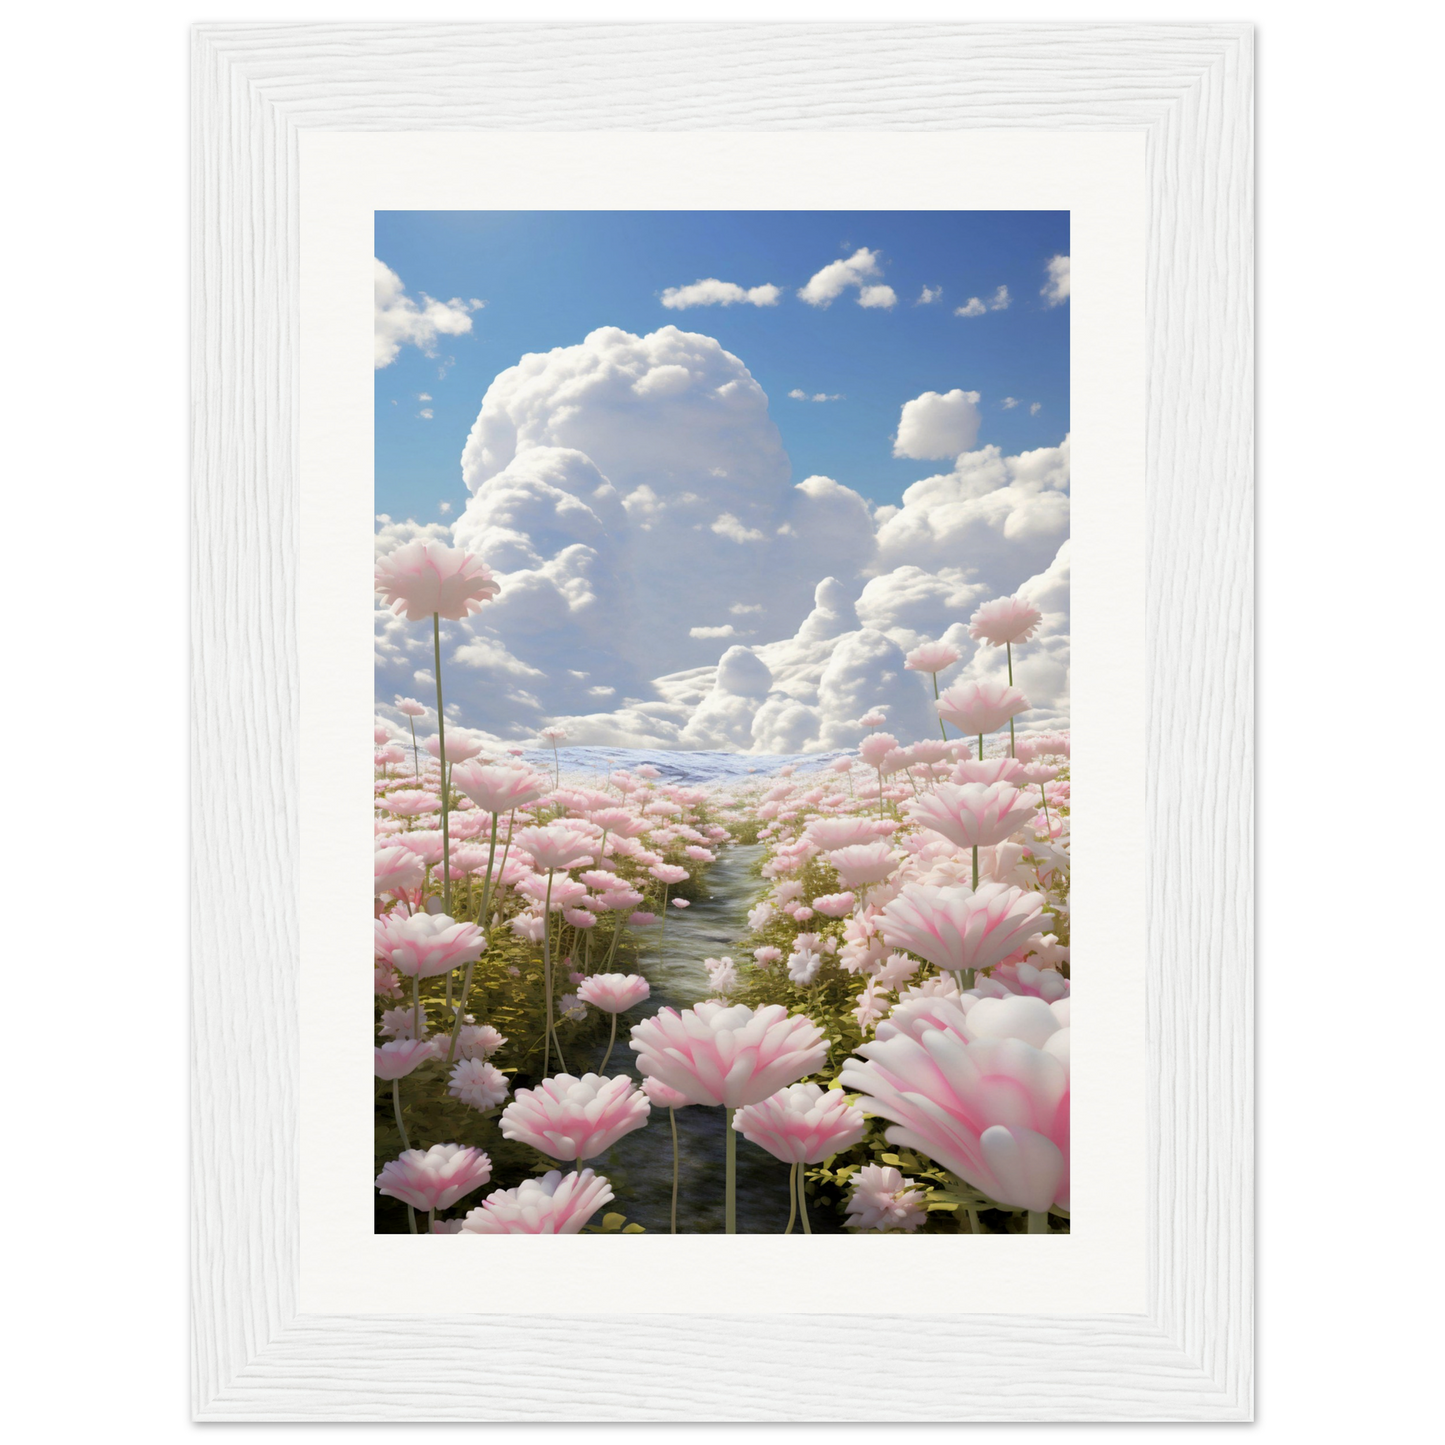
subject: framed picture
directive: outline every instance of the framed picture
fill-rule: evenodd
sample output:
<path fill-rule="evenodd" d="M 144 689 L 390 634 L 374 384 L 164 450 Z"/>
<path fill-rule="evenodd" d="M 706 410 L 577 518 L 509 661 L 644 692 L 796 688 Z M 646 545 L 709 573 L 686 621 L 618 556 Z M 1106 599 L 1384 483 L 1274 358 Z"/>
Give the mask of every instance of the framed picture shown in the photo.
<path fill-rule="evenodd" d="M 1251 1419 L 1251 30 L 1243 25 L 218 25 L 194 31 L 194 1413 L 199 1420 L 959 1421 Z"/>

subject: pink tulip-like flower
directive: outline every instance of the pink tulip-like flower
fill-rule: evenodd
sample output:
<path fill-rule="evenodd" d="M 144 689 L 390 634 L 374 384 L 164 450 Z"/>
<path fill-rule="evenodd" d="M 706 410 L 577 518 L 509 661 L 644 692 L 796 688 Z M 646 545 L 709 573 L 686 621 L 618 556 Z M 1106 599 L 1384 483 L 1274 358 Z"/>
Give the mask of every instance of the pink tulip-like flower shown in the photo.
<path fill-rule="evenodd" d="M 865 728 L 874 728 L 881 727 L 886 721 L 886 715 L 883 710 L 875 708 L 861 716 L 858 723 Z"/>
<path fill-rule="evenodd" d="M 907 812 L 911 821 L 942 836 L 960 847 L 989 846 L 1002 842 L 1032 819 L 1036 810 L 1032 802 L 1009 783 L 955 785 L 946 783 L 908 802 Z"/>
<path fill-rule="evenodd" d="M 975 640 L 997 646 L 1030 641 L 1042 620 L 1042 613 L 1030 603 L 1018 596 L 1010 596 L 984 603 L 972 615 L 969 628 L 970 636 Z"/>
<path fill-rule="evenodd" d="M 649 873 L 659 881 L 670 886 L 687 880 L 690 875 L 687 870 L 679 866 L 663 863 L 652 866 L 648 869 Z"/>
<path fill-rule="evenodd" d="M 612 807 L 594 811 L 589 814 L 589 820 L 610 834 L 626 838 L 636 838 L 648 832 L 650 825 L 647 820 L 622 807 Z"/>
<path fill-rule="evenodd" d="M 380 767 L 384 767 L 401 763 L 405 760 L 405 750 L 396 744 L 389 744 L 378 748 L 374 753 L 375 764 Z"/>
<path fill-rule="evenodd" d="M 878 840 L 879 834 L 875 820 L 859 816 L 846 816 L 833 818 L 815 818 L 808 825 L 805 836 L 812 845 L 823 852 L 830 852 L 851 846 L 872 843 Z"/>
<path fill-rule="evenodd" d="M 629 911 L 635 909 L 643 900 L 643 894 L 625 885 L 613 885 L 601 894 L 598 901 L 604 911 Z"/>
<path fill-rule="evenodd" d="M 463 732 L 457 731 L 448 734 L 446 738 L 446 761 L 450 764 L 458 764 L 476 759 L 483 749 L 484 744 Z M 433 759 L 439 758 L 441 745 L 438 735 L 433 735 L 424 740 L 423 747 Z"/>
<path fill-rule="evenodd" d="M 414 817 L 439 810 L 440 800 L 438 795 L 424 789 L 397 789 L 378 800 L 378 806 L 398 817 Z"/>
<path fill-rule="evenodd" d="M 425 1005 L 416 1010 L 410 1003 L 402 1007 L 384 1011 L 381 1019 L 380 1032 L 385 1038 L 407 1039 L 418 1037 L 424 1038 L 428 1025 L 427 1015 Z M 415 1033 L 414 1028 L 419 1022 L 420 1034 Z"/>
<path fill-rule="evenodd" d="M 546 920 L 539 914 L 526 913 L 515 916 L 510 920 L 508 926 L 514 935 L 527 940 L 534 944 L 541 944 L 547 927 Z"/>
<path fill-rule="evenodd" d="M 407 1076 L 417 1067 L 433 1055 L 432 1041 L 425 1039 L 396 1039 L 375 1049 L 375 1077 L 384 1080 L 395 1080 Z"/>
<path fill-rule="evenodd" d="M 847 1205 L 846 1227 L 860 1230 L 913 1232 L 926 1220 L 925 1195 L 913 1179 L 906 1178 L 894 1167 L 869 1163 L 852 1176 L 853 1192 Z"/>
<path fill-rule="evenodd" d="M 645 1078 L 642 1082 L 643 1091 L 655 1106 L 669 1108 L 687 1107 L 691 1102 L 685 1095 L 654 1078 Z"/>
<path fill-rule="evenodd" d="M 425 1151 L 410 1148 L 385 1165 L 375 1183 L 380 1193 L 397 1198 L 419 1210 L 438 1210 L 447 1208 L 489 1180 L 491 1175 L 491 1162 L 488 1155 L 475 1148 L 449 1143 L 435 1145 Z"/>
<path fill-rule="evenodd" d="M 555 1169 L 541 1177 L 526 1180 L 515 1189 L 494 1191 L 481 1206 L 470 1211 L 462 1222 L 461 1234 L 577 1234 L 596 1212 L 614 1197 L 607 1179 L 589 1168 L 564 1175 Z"/>
<path fill-rule="evenodd" d="M 564 870 L 592 860 L 597 847 L 593 839 L 563 824 L 554 824 L 544 827 L 525 828 L 516 833 L 512 840 L 514 846 L 531 856 L 540 870 Z"/>
<path fill-rule="evenodd" d="M 398 835 L 396 840 L 399 845 L 413 852 L 425 866 L 435 866 L 441 862 L 444 852 L 444 839 L 440 830 L 429 830 L 413 830 Z"/>
<path fill-rule="evenodd" d="M 962 654 L 956 647 L 945 641 L 923 643 L 906 655 L 905 664 L 906 669 L 935 674 L 945 670 L 960 660 Z"/>
<path fill-rule="evenodd" d="M 626 1075 L 604 1078 L 590 1072 L 579 1079 L 565 1073 L 545 1079 L 536 1089 L 520 1089 L 501 1116 L 500 1125 L 504 1137 L 531 1145 L 549 1158 L 560 1160 L 581 1160 L 601 1154 L 620 1138 L 647 1123 L 650 1107 L 646 1097 Z"/>
<path fill-rule="evenodd" d="M 885 1133 L 889 1142 L 918 1150 L 1001 1204 L 1037 1211 L 1068 1204 L 1069 1082 L 1066 1067 L 1051 1053 L 1014 1038 L 967 1039 L 962 1011 L 947 1005 L 942 1027 L 929 1028 L 916 1037 L 901 1031 L 862 1045 L 840 1072 L 841 1087 L 869 1096 L 860 1102 L 867 1113 L 894 1121 Z"/>
<path fill-rule="evenodd" d="M 425 878 L 425 865 L 414 851 L 398 845 L 375 850 L 375 895 L 420 887 Z"/>
<path fill-rule="evenodd" d="M 423 913 L 404 915 L 391 911 L 375 921 L 375 953 L 399 973 L 418 978 L 443 974 L 479 959 L 486 946 L 485 936 L 474 924 L 455 921 L 444 913 Z"/>
<path fill-rule="evenodd" d="M 1044 932 L 1042 894 L 995 883 L 981 885 L 976 893 L 967 888 L 909 884 L 882 909 L 881 934 L 891 947 L 905 949 L 948 971 L 987 968 L 1001 962 L 1030 939 Z"/>
<path fill-rule="evenodd" d="M 398 711 L 403 715 L 409 718 L 425 717 L 429 710 L 426 705 L 414 699 L 397 696 L 395 705 Z"/>
<path fill-rule="evenodd" d="M 631 1046 L 637 1054 L 640 1073 L 658 1079 L 684 1094 L 692 1103 L 736 1108 L 762 1099 L 816 1070 L 826 1058 L 828 1045 L 819 1028 L 806 1016 L 790 1016 L 781 1004 L 766 1005 L 756 1010 L 740 1005 L 704 1002 L 679 1013 L 668 1007 L 631 1029 Z"/>
<path fill-rule="evenodd" d="M 1011 718 L 1029 709 L 1030 704 L 1019 690 L 1004 683 L 969 681 L 957 682 L 942 693 L 936 704 L 940 716 L 966 734 L 974 736 L 990 733 L 1007 724 Z"/>
<path fill-rule="evenodd" d="M 658 924 L 658 916 L 648 911 L 639 910 L 630 914 L 627 920 L 629 926 L 636 928 L 652 926 Z"/>
<path fill-rule="evenodd" d="M 540 801 L 547 794 L 549 785 L 546 779 L 528 769 L 484 764 L 474 759 L 454 766 L 451 773 L 451 785 L 484 811 L 495 814 L 504 814 Z"/>
<path fill-rule="evenodd" d="M 451 1071 L 448 1093 L 470 1107 L 484 1111 L 503 1103 L 509 1091 L 508 1079 L 495 1066 L 477 1059 L 461 1059 Z"/>
<path fill-rule="evenodd" d="M 856 901 L 855 894 L 849 890 L 837 894 L 818 896 L 813 901 L 813 909 L 825 916 L 836 918 L 846 916 L 853 911 Z"/>
<path fill-rule="evenodd" d="M 842 1090 L 826 1090 L 813 1083 L 793 1083 L 757 1103 L 739 1109 L 732 1120 L 734 1130 L 786 1163 L 813 1163 L 850 1148 L 859 1142 L 867 1125 L 863 1111 L 850 1105 Z"/>
<path fill-rule="evenodd" d="M 861 761 L 870 768 L 878 768 L 887 756 L 898 747 L 898 740 L 889 733 L 875 733 L 861 741 L 858 750 Z"/>
<path fill-rule="evenodd" d="M 464 1025 L 458 1033 L 457 1050 L 458 1056 L 465 1059 L 484 1059 L 495 1053 L 506 1044 L 507 1038 L 490 1024 L 474 1025 Z"/>
<path fill-rule="evenodd" d="M 461 620 L 480 610 L 482 603 L 496 596 L 501 588 L 486 565 L 471 553 L 432 541 L 416 541 L 400 547 L 378 560 L 375 569 L 375 589 L 394 613 L 413 622 L 427 619 L 434 613 L 447 620 Z"/>
<path fill-rule="evenodd" d="M 989 785 L 1002 782 L 1020 785 L 1026 780 L 1023 763 L 1007 756 L 980 760 L 966 758 L 957 763 L 951 774 L 951 781 L 955 784 L 968 784 L 975 783 Z"/>
<path fill-rule="evenodd" d="M 555 746 L 566 740 L 567 734 L 564 728 L 554 726 L 550 726 L 540 730 L 538 736 L 550 745 Z"/>
<path fill-rule="evenodd" d="M 619 1014 L 647 999 L 651 992 L 647 980 L 638 975 L 613 973 L 594 975 L 583 980 L 578 989 L 578 995 L 583 1002 L 590 1004 L 609 1014 Z"/>
<path fill-rule="evenodd" d="M 670 901 L 672 907 L 680 910 L 684 910 L 690 907 L 690 901 L 684 898 L 675 898 Z"/>
<path fill-rule="evenodd" d="M 828 853 L 828 860 L 834 867 L 845 889 L 854 890 L 880 882 L 889 877 L 897 870 L 898 861 L 889 845 L 880 841 L 866 844 L 856 844 Z"/>
<path fill-rule="evenodd" d="M 753 957 L 758 964 L 763 967 L 769 967 L 782 957 L 781 950 L 774 946 L 764 946 L 754 950 Z"/>

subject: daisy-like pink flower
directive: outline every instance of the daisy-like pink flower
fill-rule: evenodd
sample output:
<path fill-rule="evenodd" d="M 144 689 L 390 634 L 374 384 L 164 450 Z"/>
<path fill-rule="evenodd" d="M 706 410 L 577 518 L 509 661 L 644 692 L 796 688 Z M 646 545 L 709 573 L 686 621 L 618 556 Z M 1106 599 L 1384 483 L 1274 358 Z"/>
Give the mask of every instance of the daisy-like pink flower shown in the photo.
<path fill-rule="evenodd" d="M 852 912 L 856 901 L 854 893 L 849 890 L 837 894 L 825 895 L 814 898 L 812 906 L 814 910 L 828 917 L 836 918 L 846 916 Z"/>
<path fill-rule="evenodd" d="M 486 565 L 471 553 L 433 541 L 417 541 L 402 546 L 378 560 L 375 569 L 376 590 L 394 613 L 412 622 L 424 620 L 434 614 L 449 620 L 461 620 L 480 610 L 482 603 L 496 596 L 501 588 Z"/>
<path fill-rule="evenodd" d="M 375 895 L 421 887 L 425 877 L 425 864 L 415 852 L 402 846 L 391 846 L 375 850 Z"/>
<path fill-rule="evenodd" d="M 869 1163 L 853 1175 L 853 1192 L 847 1205 L 846 1227 L 860 1230 L 912 1232 L 925 1222 L 924 1193 L 912 1178 L 905 1178 L 897 1168 Z"/>
<path fill-rule="evenodd" d="M 898 747 L 898 740 L 889 733 L 874 733 L 862 740 L 858 750 L 861 761 L 868 767 L 876 769 L 880 767 L 886 757 Z"/>
<path fill-rule="evenodd" d="M 375 953 L 400 974 L 417 978 L 439 975 L 475 961 L 487 947 L 485 937 L 475 925 L 456 921 L 445 914 L 420 913 L 403 915 L 393 910 L 375 921 Z"/>
<path fill-rule="evenodd" d="M 940 784 L 931 792 L 910 800 L 905 807 L 910 820 L 962 847 L 992 846 L 1003 841 L 1032 819 L 1036 810 L 1032 802 L 1010 784 L 999 783 Z"/>
<path fill-rule="evenodd" d="M 684 1094 L 654 1078 L 645 1078 L 642 1082 L 643 1091 L 655 1106 L 673 1109 L 687 1106 L 692 1102 Z"/>
<path fill-rule="evenodd" d="M 905 664 L 906 669 L 935 674 L 941 672 L 959 661 L 962 653 L 950 643 L 941 640 L 936 642 L 925 642 L 906 655 Z"/>
<path fill-rule="evenodd" d="M 425 1151 L 410 1148 L 385 1165 L 375 1183 L 380 1193 L 399 1199 L 417 1209 L 433 1211 L 447 1208 L 488 1181 L 491 1175 L 491 1162 L 488 1155 L 478 1149 L 448 1143 L 435 1145 Z"/>
<path fill-rule="evenodd" d="M 659 881 L 669 886 L 686 880 L 690 876 L 687 870 L 677 865 L 662 863 L 649 867 L 648 872 Z"/>
<path fill-rule="evenodd" d="M 504 814 L 540 801 L 547 793 L 549 786 L 548 780 L 528 769 L 484 764 L 474 758 L 453 767 L 450 778 L 452 786 L 484 811 L 494 814 Z"/>
<path fill-rule="evenodd" d="M 1020 690 L 1005 683 L 968 680 L 956 683 L 942 693 L 936 704 L 940 716 L 968 736 L 980 736 L 997 730 L 1031 706 Z"/>
<path fill-rule="evenodd" d="M 780 949 L 774 946 L 763 946 L 754 950 L 753 957 L 760 966 L 768 967 L 777 962 L 782 956 Z"/>
<path fill-rule="evenodd" d="M 597 846 L 593 839 L 561 823 L 540 827 L 527 828 L 519 831 L 512 838 L 513 845 L 533 858 L 537 868 L 544 870 L 566 870 L 593 859 Z"/>
<path fill-rule="evenodd" d="M 501 1104 L 509 1092 L 508 1079 L 495 1066 L 478 1059 L 461 1059 L 451 1071 L 448 1093 L 470 1107 L 483 1111 Z"/>
<path fill-rule="evenodd" d="M 813 1163 L 852 1147 L 861 1139 L 867 1123 L 863 1111 L 850 1105 L 842 1090 L 826 1090 L 813 1083 L 794 1083 L 754 1104 L 737 1109 L 732 1126 L 738 1133 L 787 1163 Z"/>
<path fill-rule="evenodd" d="M 671 900 L 671 906 L 677 909 L 684 910 L 690 907 L 690 901 L 684 898 L 675 898 Z"/>
<path fill-rule="evenodd" d="M 375 1049 L 375 1076 L 380 1079 L 391 1081 L 407 1076 L 434 1053 L 431 1040 L 403 1038 L 391 1041 Z"/>
<path fill-rule="evenodd" d="M 984 603 L 972 615 L 969 628 L 970 636 L 975 640 L 997 646 L 1030 641 L 1042 620 L 1042 613 L 1030 603 L 1018 596 L 1010 596 Z"/>
<path fill-rule="evenodd" d="M 648 832 L 650 825 L 648 821 L 625 808 L 615 806 L 594 811 L 589 814 L 589 820 L 612 835 L 625 838 L 636 838 Z"/>
<path fill-rule="evenodd" d="M 853 845 L 832 851 L 827 855 L 845 889 L 855 890 L 881 882 L 891 876 L 898 869 L 898 860 L 889 844 L 880 841 Z"/>
<path fill-rule="evenodd" d="M 866 728 L 875 728 L 880 727 L 887 721 L 885 711 L 875 708 L 860 717 L 859 724 Z"/>
<path fill-rule="evenodd" d="M 594 975 L 583 980 L 578 987 L 578 995 L 581 1000 L 611 1014 L 618 1014 L 646 1000 L 650 994 L 650 987 L 646 979 L 636 974 L 611 973 Z"/>
<path fill-rule="evenodd" d="M 484 743 L 459 730 L 448 733 L 445 741 L 446 761 L 450 764 L 458 764 L 476 759 L 483 749 Z M 434 735 L 427 738 L 422 745 L 433 759 L 439 759 L 441 744 L 438 736 Z"/>
<path fill-rule="evenodd" d="M 472 1025 L 464 1024 L 458 1034 L 457 1055 L 464 1059 L 484 1059 L 495 1053 L 506 1044 L 507 1038 L 490 1024 Z"/>
<path fill-rule="evenodd" d="M 967 758 L 958 761 L 951 774 L 951 781 L 955 784 L 976 784 L 990 785 L 1002 782 L 1017 786 L 1026 780 L 1022 763 L 1013 758 L 999 757 L 979 760 Z"/>
<path fill-rule="evenodd" d="M 544 1080 L 535 1089 L 520 1089 L 500 1117 L 500 1126 L 504 1137 L 531 1145 L 549 1158 L 560 1160 L 580 1160 L 601 1154 L 624 1135 L 645 1125 L 651 1108 L 646 1097 L 626 1075 L 607 1078 L 591 1073 L 578 1078 L 564 1073 Z"/>
<path fill-rule="evenodd" d="M 409 718 L 425 717 L 429 709 L 420 702 L 414 699 L 397 696 L 395 706 L 400 713 Z"/>
<path fill-rule="evenodd" d="M 496 1190 L 484 1200 L 481 1206 L 470 1211 L 462 1222 L 461 1234 L 577 1234 L 597 1211 L 614 1197 L 608 1180 L 588 1168 L 566 1174 L 554 1169 L 540 1178 L 526 1180 L 514 1190 Z"/>
<path fill-rule="evenodd" d="M 383 1037 L 401 1039 L 409 1039 L 413 1037 L 424 1037 L 427 1027 L 427 1016 L 425 1006 L 415 1009 L 409 1004 L 404 1006 L 384 1011 L 381 1020 L 380 1031 Z M 414 1031 L 416 1024 L 420 1024 L 420 1035 Z"/>
<path fill-rule="evenodd" d="M 805 835 L 810 844 L 822 852 L 829 852 L 855 845 L 863 845 L 877 841 L 879 835 L 875 820 L 855 815 L 832 818 L 814 818 L 808 825 Z"/>
<path fill-rule="evenodd" d="M 991 882 L 983 885 L 975 892 L 963 886 L 941 887 L 909 883 L 882 909 L 881 933 L 891 947 L 905 949 L 949 972 L 984 969 L 999 963 L 1044 930 L 1043 895 Z"/>
<path fill-rule="evenodd" d="M 378 800 L 378 806 L 397 817 L 414 817 L 439 810 L 440 797 L 427 789 L 395 789 Z"/>
<path fill-rule="evenodd" d="M 667 1008 L 631 1028 L 631 1044 L 641 1073 L 667 1084 L 695 1103 L 733 1108 L 757 1102 L 817 1069 L 826 1057 L 828 1044 L 820 1029 L 806 1016 L 790 1016 L 781 1004 L 766 1005 L 756 1010 L 744 1006 L 705 1002 L 680 1012 Z"/>

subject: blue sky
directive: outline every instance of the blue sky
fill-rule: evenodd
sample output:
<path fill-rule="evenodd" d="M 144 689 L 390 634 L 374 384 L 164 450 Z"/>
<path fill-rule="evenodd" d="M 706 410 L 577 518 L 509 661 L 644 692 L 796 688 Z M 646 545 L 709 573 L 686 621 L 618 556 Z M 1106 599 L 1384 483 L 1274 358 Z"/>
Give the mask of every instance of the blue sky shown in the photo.
<path fill-rule="evenodd" d="M 821 472 L 879 503 L 896 503 L 908 484 L 949 465 L 891 456 L 901 405 L 926 391 L 977 390 L 982 418 L 976 445 L 997 444 L 1007 454 L 1059 443 L 1069 429 L 1068 305 L 1048 306 L 1040 295 L 1049 257 L 1069 254 L 1069 216 L 1063 212 L 389 212 L 376 215 L 376 256 L 398 274 L 409 295 L 482 300 L 468 334 L 439 337 L 432 358 L 410 344 L 376 374 L 376 511 L 420 521 L 455 519 L 467 499 L 458 464 L 463 445 L 491 380 L 527 352 L 574 345 L 599 326 L 615 326 L 642 335 L 669 324 L 714 337 L 742 360 L 764 389 L 797 480 Z M 855 287 L 823 307 L 807 305 L 796 294 L 820 269 L 865 247 L 877 255 L 872 283 L 890 286 L 898 298 L 892 308 L 859 306 Z M 666 308 L 661 293 L 705 278 L 782 288 L 777 304 Z M 973 297 L 990 306 L 1003 286 L 1009 305 L 968 317 L 955 313 Z M 823 402 L 790 400 L 793 390 L 842 398 Z M 942 288 L 936 300 L 917 305 L 924 288 Z"/>

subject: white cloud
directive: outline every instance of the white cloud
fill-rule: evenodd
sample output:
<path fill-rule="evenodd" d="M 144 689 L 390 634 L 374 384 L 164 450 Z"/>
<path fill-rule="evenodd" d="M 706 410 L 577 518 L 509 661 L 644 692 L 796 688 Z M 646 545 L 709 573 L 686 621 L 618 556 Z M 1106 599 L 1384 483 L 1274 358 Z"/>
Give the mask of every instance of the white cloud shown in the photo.
<path fill-rule="evenodd" d="M 979 297 L 970 297 L 965 305 L 955 308 L 954 314 L 961 317 L 973 317 L 986 314 L 988 308 Z"/>
<path fill-rule="evenodd" d="M 1048 307 L 1058 306 L 1070 298 L 1070 257 L 1066 255 L 1055 255 L 1046 264 L 1046 282 L 1040 293 Z"/>
<path fill-rule="evenodd" d="M 759 307 L 776 305 L 782 293 L 780 287 L 769 283 L 746 289 L 734 283 L 707 278 L 685 286 L 668 288 L 662 293 L 661 302 L 664 307 L 679 310 L 695 307 L 718 305 L 748 304 Z"/>
<path fill-rule="evenodd" d="M 453 508 L 453 504 L 449 501 L 441 501 L 438 506 L 438 510 L 442 515 L 446 515 L 450 514 Z"/>
<path fill-rule="evenodd" d="M 815 307 L 826 307 L 851 287 L 858 287 L 861 291 L 888 292 L 888 298 L 865 302 L 859 304 L 891 306 L 896 298 L 889 287 L 867 287 L 866 282 L 882 274 L 878 264 L 878 253 L 865 248 L 859 248 L 851 257 L 831 262 L 813 275 L 797 293 L 800 299 Z"/>
<path fill-rule="evenodd" d="M 1003 310 L 1009 307 L 1011 299 L 1006 285 L 1000 285 L 989 302 L 989 310 Z"/>
<path fill-rule="evenodd" d="M 694 638 L 705 639 L 716 639 L 732 637 L 737 635 L 736 629 L 730 624 L 718 626 L 695 626 L 690 628 L 689 635 Z"/>
<path fill-rule="evenodd" d="M 1002 399 L 1000 405 L 1002 409 L 1012 409 L 1016 407 L 1020 404 L 1019 399 L 1009 396 Z"/>
<path fill-rule="evenodd" d="M 796 387 L 788 393 L 789 398 L 795 400 L 817 402 L 829 402 L 843 399 L 842 394 L 808 393 Z"/>
<path fill-rule="evenodd" d="M 461 335 L 472 331 L 471 313 L 485 304 L 474 297 L 468 302 L 457 298 L 443 302 L 420 292 L 421 306 L 408 295 L 399 276 L 378 259 L 374 259 L 374 368 L 379 369 L 393 363 L 404 344 L 416 345 L 426 356 L 434 356 L 439 335 Z"/>
<path fill-rule="evenodd" d="M 420 419 L 431 420 L 435 416 L 432 408 L 423 408 L 417 414 Z"/>
<path fill-rule="evenodd" d="M 424 392 L 417 395 L 417 400 L 421 402 L 428 402 L 434 400 L 430 394 Z"/>
<path fill-rule="evenodd" d="M 861 307 L 873 309 L 890 309 L 897 303 L 897 297 L 892 287 L 885 284 L 875 284 L 862 287 L 859 294 L 858 303 Z"/>
<path fill-rule="evenodd" d="M 725 537 L 740 544 L 763 541 L 765 535 L 762 531 L 747 527 L 733 514 L 724 512 L 711 525 L 711 530 L 718 535 Z"/>
<path fill-rule="evenodd" d="M 735 603 L 728 609 L 733 616 L 742 616 L 752 614 L 762 614 L 765 610 L 762 604 Z"/>
<path fill-rule="evenodd" d="M 1030 406 L 1029 411 L 1031 416 L 1036 415 L 1040 412 L 1042 405 L 1040 402 L 1033 402 Z"/>
<path fill-rule="evenodd" d="M 921 459 L 942 459 L 956 456 L 969 450 L 976 440 L 980 424 L 979 393 L 956 388 L 947 393 L 927 392 L 903 405 L 893 451 L 894 456 Z"/>
<path fill-rule="evenodd" d="M 921 292 L 914 304 L 919 305 L 931 304 L 939 300 L 943 290 L 942 286 L 931 287 L 926 284 L 922 288 Z"/>

